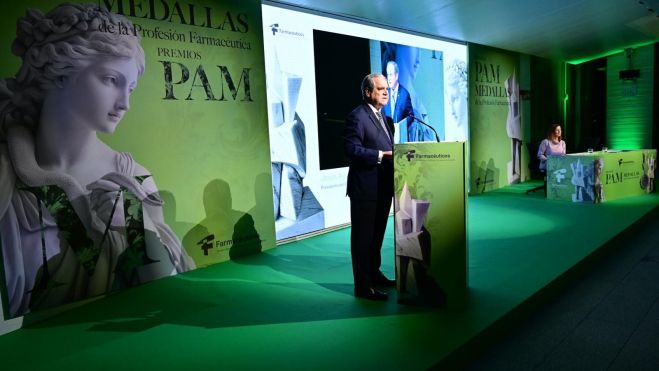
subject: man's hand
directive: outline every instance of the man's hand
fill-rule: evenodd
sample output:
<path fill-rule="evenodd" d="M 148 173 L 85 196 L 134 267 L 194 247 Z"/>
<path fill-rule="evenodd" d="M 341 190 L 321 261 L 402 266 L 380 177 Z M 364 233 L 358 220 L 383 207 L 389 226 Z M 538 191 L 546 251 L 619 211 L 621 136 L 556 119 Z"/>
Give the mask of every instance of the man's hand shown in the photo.
<path fill-rule="evenodd" d="M 383 158 L 387 157 L 391 158 L 393 155 L 393 151 L 382 151 L 383 155 Z"/>

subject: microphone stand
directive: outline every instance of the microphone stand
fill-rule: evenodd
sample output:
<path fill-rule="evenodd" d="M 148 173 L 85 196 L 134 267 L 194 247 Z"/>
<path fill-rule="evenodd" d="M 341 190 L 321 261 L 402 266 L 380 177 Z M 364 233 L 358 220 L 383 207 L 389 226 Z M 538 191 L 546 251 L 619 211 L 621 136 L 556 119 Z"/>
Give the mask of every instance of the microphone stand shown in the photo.
<path fill-rule="evenodd" d="M 435 136 L 437 142 L 440 142 L 440 138 L 438 134 L 434 128 L 422 120 L 418 118 L 413 114 L 410 114 L 409 117 L 410 117 L 414 120 L 420 123 L 424 126 L 431 129 Z"/>

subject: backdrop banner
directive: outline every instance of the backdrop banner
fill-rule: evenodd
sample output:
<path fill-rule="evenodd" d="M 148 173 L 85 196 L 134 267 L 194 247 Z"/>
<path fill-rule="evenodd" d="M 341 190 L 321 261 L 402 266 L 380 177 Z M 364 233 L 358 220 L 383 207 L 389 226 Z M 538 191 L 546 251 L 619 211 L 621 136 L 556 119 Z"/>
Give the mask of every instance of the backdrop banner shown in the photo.
<path fill-rule="evenodd" d="M 523 181 L 528 170 L 528 160 L 522 149 L 524 142 L 523 131 L 521 125 L 521 104 L 519 92 L 519 54 L 476 44 L 469 44 L 470 64 L 469 83 L 470 115 L 470 193 L 480 193 Z"/>
<path fill-rule="evenodd" d="M 2 302 L 5 319 L 59 306 L 274 247 L 275 242 L 260 1 L 231 0 L 151 1 L 104 0 L 82 5 L 43 0 L 6 4 L 0 18 L 0 239 L 2 263 Z"/>

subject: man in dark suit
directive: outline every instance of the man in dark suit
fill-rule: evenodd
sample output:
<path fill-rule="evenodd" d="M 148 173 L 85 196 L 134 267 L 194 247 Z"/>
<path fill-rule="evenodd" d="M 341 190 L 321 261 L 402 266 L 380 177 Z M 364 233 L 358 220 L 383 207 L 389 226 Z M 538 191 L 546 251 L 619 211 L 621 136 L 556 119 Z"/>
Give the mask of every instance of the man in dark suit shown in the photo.
<path fill-rule="evenodd" d="M 410 94 L 399 82 L 399 69 L 397 63 L 393 61 L 389 61 L 386 66 L 387 81 L 389 85 L 389 102 L 384 106 L 382 110 L 385 115 L 391 117 L 395 123 L 407 118 L 413 113 L 413 109 Z M 406 142 L 406 139 L 401 138 L 401 142 Z"/>
<path fill-rule="evenodd" d="M 387 279 L 380 270 L 381 260 L 381 248 L 394 192 L 392 151 L 394 130 L 391 118 L 382 115 L 380 111 L 388 103 L 388 87 L 386 78 L 380 74 L 371 74 L 366 76 L 362 82 L 361 89 L 364 102 L 347 115 L 344 136 L 344 150 L 350 162 L 347 183 L 347 193 L 350 198 L 351 216 L 351 251 L 355 290 L 355 296 L 372 300 L 386 300 L 388 295 L 378 289 L 382 287 L 391 287 L 395 285 L 395 281 Z"/>

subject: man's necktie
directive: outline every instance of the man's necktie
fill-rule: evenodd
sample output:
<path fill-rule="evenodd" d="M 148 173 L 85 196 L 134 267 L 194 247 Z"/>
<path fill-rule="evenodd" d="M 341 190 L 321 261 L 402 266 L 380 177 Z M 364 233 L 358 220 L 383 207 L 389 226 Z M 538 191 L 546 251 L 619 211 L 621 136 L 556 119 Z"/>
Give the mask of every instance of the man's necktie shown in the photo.
<path fill-rule="evenodd" d="M 380 111 L 375 111 L 376 115 L 381 126 L 384 131 L 391 142 L 391 139 L 390 135 Z"/>
<path fill-rule="evenodd" d="M 395 117 L 395 112 L 397 97 L 397 90 L 392 90 L 390 102 L 391 106 L 391 110 L 392 116 L 394 119 L 395 122 L 397 119 L 397 117 Z"/>

